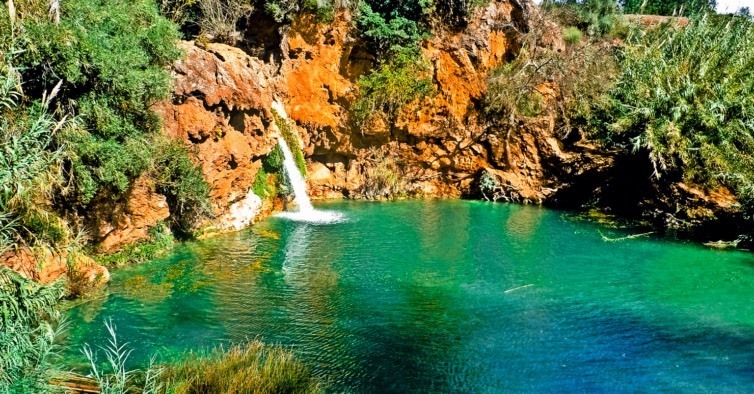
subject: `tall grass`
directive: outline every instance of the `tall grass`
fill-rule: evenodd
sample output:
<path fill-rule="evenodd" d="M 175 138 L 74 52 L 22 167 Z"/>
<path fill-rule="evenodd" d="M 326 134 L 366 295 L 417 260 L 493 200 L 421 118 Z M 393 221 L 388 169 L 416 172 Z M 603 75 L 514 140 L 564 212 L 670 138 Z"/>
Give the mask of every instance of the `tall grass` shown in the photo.
<path fill-rule="evenodd" d="M 55 187 L 60 185 L 62 179 L 60 159 L 62 148 L 54 146 L 54 134 L 67 124 L 66 117 L 57 122 L 47 109 L 60 87 L 60 83 L 49 94 L 45 93 L 41 101 L 29 106 L 21 106 L 22 95 L 20 73 L 9 63 L 0 65 L 0 254 L 17 243 L 63 243 L 72 235 L 67 227 L 42 200 L 50 196 Z"/>
<path fill-rule="evenodd" d="M 258 341 L 253 341 L 245 345 L 236 345 L 227 349 L 217 348 L 205 354 L 191 353 L 177 363 L 166 366 L 159 378 L 168 392 L 178 394 L 223 393 L 315 393 L 321 391 L 321 387 L 309 369 L 294 358 L 292 353 L 278 347 L 270 347 Z"/>
<path fill-rule="evenodd" d="M 52 357 L 54 353 L 54 340 L 59 327 L 54 324 L 58 316 L 54 306 L 64 294 L 65 288 L 61 282 L 48 286 L 40 286 L 3 267 L 0 267 L 0 393 L 40 393 L 56 391 L 47 383 L 53 371 Z"/>
<path fill-rule="evenodd" d="M 259 341 L 252 341 L 244 345 L 236 345 L 229 348 L 218 347 L 208 351 L 189 353 L 173 363 L 163 364 L 156 363 L 156 357 L 152 358 L 148 367 L 144 370 L 129 370 L 126 365 L 132 351 L 128 344 L 118 340 L 115 325 L 110 321 L 105 324 L 110 336 L 106 344 L 95 349 L 88 346 L 82 350 L 90 363 L 90 375 L 103 394 L 115 394 L 138 393 L 146 394 L 263 393 L 315 393 L 321 391 L 321 387 L 309 369 L 294 357 L 293 353 L 279 347 L 268 346 Z"/>

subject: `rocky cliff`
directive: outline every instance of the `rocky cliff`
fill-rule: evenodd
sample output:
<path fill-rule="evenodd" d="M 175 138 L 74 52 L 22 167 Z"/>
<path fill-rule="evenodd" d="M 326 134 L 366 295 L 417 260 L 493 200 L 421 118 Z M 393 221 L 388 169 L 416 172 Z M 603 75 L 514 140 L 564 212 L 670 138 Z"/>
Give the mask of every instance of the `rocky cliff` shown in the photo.
<path fill-rule="evenodd" d="M 283 103 L 302 140 L 312 195 L 322 198 L 380 198 L 396 193 L 375 179 L 390 174 L 400 180 L 399 192 L 411 196 L 454 197 L 479 195 L 478 181 L 484 173 L 498 182 L 498 199 L 544 204 L 564 183 L 579 175 L 604 166 L 609 159 L 575 143 L 567 146 L 556 136 L 554 115 L 547 115 L 519 124 L 511 137 L 511 164 L 506 161 L 502 141 L 508 131 L 494 125 L 482 110 L 489 72 L 513 57 L 519 46 L 515 32 L 526 28 L 528 12 L 536 12 L 528 2 L 496 1 L 478 11 L 463 30 L 439 30 L 422 44 L 422 54 L 430 65 L 430 75 L 438 93 L 407 105 L 394 123 L 378 118 L 359 126 L 351 117 L 351 107 L 358 95 L 357 79 L 373 68 L 373 61 L 347 13 L 339 13 L 331 24 L 318 23 L 313 15 L 300 17 L 291 26 L 280 26 L 278 56 L 256 57 L 253 52 L 218 44 L 181 43 L 187 57 L 174 66 L 175 90 L 172 102 L 161 104 L 166 133 L 189 142 L 211 188 L 218 228 L 237 228 L 249 222 L 262 209 L 238 209 L 238 203 L 251 208 L 262 204 L 249 192 L 263 157 L 274 148 L 275 123 L 270 108 L 274 100 Z M 550 45 L 562 46 L 555 31 Z"/>
<path fill-rule="evenodd" d="M 727 189 L 709 191 L 681 183 L 659 183 L 638 161 L 607 150 L 578 136 L 566 138 L 557 131 L 557 111 L 547 109 L 542 115 L 504 125 L 483 111 L 489 72 L 514 58 L 520 48 L 520 32 L 528 30 L 537 7 L 525 0 L 498 0 L 476 10 L 464 28 L 436 27 L 431 38 L 422 41 L 421 53 L 436 93 L 409 103 L 391 120 L 376 115 L 359 124 L 354 118 L 352 108 L 360 94 L 357 80 L 375 67 L 375 61 L 348 12 L 339 12 L 330 23 L 318 22 L 315 15 L 302 15 L 289 25 L 263 19 L 243 35 L 243 42 L 236 47 L 199 41 L 178 43 L 185 55 L 173 65 L 174 87 L 172 98 L 154 107 L 164 120 L 163 132 L 172 139 L 184 140 L 210 187 L 211 215 L 197 226 L 205 234 L 240 230 L 281 207 L 284 201 L 274 196 L 257 195 L 254 190 L 265 162 L 273 153 L 282 128 L 291 129 L 305 156 L 310 193 L 316 198 L 469 197 L 576 208 L 595 206 L 614 213 L 645 219 L 665 227 L 688 229 L 706 227 L 708 237 L 732 237 L 741 230 L 741 207 Z M 121 197 L 94 201 L 85 223 L 100 252 L 110 253 L 150 237 L 150 229 L 171 216 L 165 196 L 159 195 L 149 177 L 141 177 Z M 69 272 L 87 286 L 107 281 L 108 273 L 87 258 L 46 251 L 17 250 L 1 257 L 5 264 L 45 283 Z M 543 44 L 556 51 L 563 48 L 559 26 L 551 25 Z M 546 96 L 558 86 L 541 86 Z"/>
<path fill-rule="evenodd" d="M 616 213 L 627 213 L 671 226 L 690 227 L 738 215 L 738 205 L 727 191 L 704 191 L 685 184 L 659 185 L 628 161 L 581 138 L 566 139 L 556 131 L 557 115 L 554 110 L 505 128 L 483 111 L 489 72 L 515 57 L 520 45 L 518 32 L 526 31 L 537 8 L 527 1 L 501 0 L 478 9 L 463 29 L 438 28 L 421 46 L 436 93 L 405 106 L 393 122 L 377 116 L 359 125 L 352 117 L 352 106 L 359 95 L 358 78 L 374 68 L 374 58 L 359 36 L 349 13 L 339 13 L 331 23 L 318 23 L 314 15 L 302 16 L 288 26 L 260 20 L 259 31 L 245 33 L 246 43 L 239 48 L 218 44 L 180 43 L 187 55 L 174 66 L 175 88 L 173 99 L 158 106 L 165 119 L 165 132 L 190 144 L 210 186 L 215 217 L 208 226 L 219 231 L 240 229 L 274 208 L 273 203 L 253 194 L 252 185 L 266 155 L 272 151 L 278 131 L 271 108 L 274 101 L 282 104 L 301 140 L 307 163 L 309 188 L 314 198 L 381 198 L 403 195 L 410 197 L 472 197 L 580 208 L 593 202 Z M 552 25 L 545 43 L 553 50 L 563 49 L 559 27 Z"/>

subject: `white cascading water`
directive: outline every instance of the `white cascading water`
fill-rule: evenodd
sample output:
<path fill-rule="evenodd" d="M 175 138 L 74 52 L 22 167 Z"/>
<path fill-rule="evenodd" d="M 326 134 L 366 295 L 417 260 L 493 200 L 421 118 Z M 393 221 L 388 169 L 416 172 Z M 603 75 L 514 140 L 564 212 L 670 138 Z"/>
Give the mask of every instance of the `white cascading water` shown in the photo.
<path fill-rule="evenodd" d="M 346 219 L 341 212 L 317 210 L 313 208 L 311 201 L 307 193 L 305 180 L 298 168 L 289 147 L 282 137 L 278 137 L 278 143 L 284 155 L 284 169 L 288 178 L 294 194 L 294 201 L 298 207 L 298 211 L 292 212 L 283 212 L 277 216 L 296 221 L 312 223 L 335 223 L 344 221 Z"/>
<path fill-rule="evenodd" d="M 314 209 L 306 190 L 306 183 L 297 166 L 292 153 L 283 137 L 278 137 L 278 142 L 284 155 L 284 168 L 293 190 L 294 198 L 294 202 L 299 206 L 299 213 L 304 214 L 314 212 Z"/>

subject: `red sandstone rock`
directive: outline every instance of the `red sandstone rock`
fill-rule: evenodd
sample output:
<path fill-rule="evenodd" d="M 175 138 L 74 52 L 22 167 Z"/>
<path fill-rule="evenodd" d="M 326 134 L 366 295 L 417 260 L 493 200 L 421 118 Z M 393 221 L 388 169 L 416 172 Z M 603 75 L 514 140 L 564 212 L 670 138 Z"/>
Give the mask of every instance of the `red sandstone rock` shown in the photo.
<path fill-rule="evenodd" d="M 166 198 L 155 191 L 154 184 L 148 176 L 144 175 L 137 179 L 128 191 L 122 197 L 115 201 L 102 197 L 93 201 L 88 221 L 90 230 L 101 251 L 105 253 L 112 253 L 125 246 L 149 238 L 149 229 L 169 217 L 170 213 Z"/>
<path fill-rule="evenodd" d="M 70 293 L 78 295 L 83 294 L 83 290 L 98 287 L 108 282 L 110 278 L 109 272 L 106 268 L 95 263 L 92 259 L 81 254 L 72 254 L 66 251 L 57 251 L 46 248 L 40 248 L 32 250 L 28 248 L 23 248 L 16 250 L 10 251 L 0 256 L 0 263 L 28 278 L 42 284 L 49 284 L 64 277 L 68 279 Z"/>

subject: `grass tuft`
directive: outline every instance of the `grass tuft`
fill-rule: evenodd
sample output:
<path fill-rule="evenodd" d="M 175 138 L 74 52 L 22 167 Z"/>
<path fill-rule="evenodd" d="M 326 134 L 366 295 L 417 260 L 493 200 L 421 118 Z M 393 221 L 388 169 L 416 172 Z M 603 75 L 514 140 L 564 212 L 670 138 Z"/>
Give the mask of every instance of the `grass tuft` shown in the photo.
<path fill-rule="evenodd" d="M 190 353 L 178 362 L 165 366 L 159 378 L 170 393 L 180 394 L 219 393 L 317 393 L 322 389 L 310 370 L 303 364 L 295 359 L 293 353 L 279 347 L 270 347 L 259 341 L 253 341 L 245 345 L 236 345 L 226 349 L 219 347 L 204 354 Z"/>

